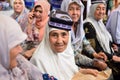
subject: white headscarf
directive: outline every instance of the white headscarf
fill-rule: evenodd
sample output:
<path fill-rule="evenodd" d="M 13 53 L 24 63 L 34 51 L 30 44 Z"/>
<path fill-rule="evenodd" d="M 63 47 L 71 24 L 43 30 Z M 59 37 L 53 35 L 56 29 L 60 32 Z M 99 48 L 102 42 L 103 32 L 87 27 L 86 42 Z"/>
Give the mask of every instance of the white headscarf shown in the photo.
<path fill-rule="evenodd" d="M 0 15 L 0 65 L 3 65 L 1 66 L 0 67 L 0 69 L 5 68 L 2 70 L 0 70 L 0 74 L 3 75 L 6 73 L 7 75 L 10 65 L 10 49 L 14 47 L 19 44 L 25 40 L 27 36 L 22 32 L 20 27 L 18 23 L 9 17 L 2 15 Z M 10 80 L 5 76 L 4 76 L 4 80 Z M 4 70 L 4 71 L 2 74 L 1 72 Z"/>
<path fill-rule="evenodd" d="M 54 28 L 50 28 L 49 26 L 46 26 L 46 30 L 45 34 L 46 33 L 43 39 L 43 41 L 42 41 L 33 55 L 30 61 L 39 68 L 42 73 L 47 73 L 54 76 L 55 77 L 59 80 L 71 80 L 71 79 L 75 73 L 77 70 L 78 72 L 78 68 L 75 64 L 74 56 L 73 51 L 71 47 L 71 41 L 69 36 L 69 40 L 67 48 L 64 52 L 60 53 L 54 53 L 51 48 L 50 46 L 49 39 L 49 33 L 54 30 L 58 30 Z"/>
<path fill-rule="evenodd" d="M 111 35 L 110 35 L 105 26 L 103 22 L 102 21 L 102 20 L 97 21 L 94 15 L 96 9 L 99 4 L 100 3 L 95 3 L 97 4 L 92 4 L 90 8 L 90 12 L 87 18 L 84 23 L 86 22 L 90 22 L 93 26 L 95 28 L 97 39 L 104 50 L 105 51 L 109 53 L 111 53 L 110 45 L 110 41 L 112 41 Z M 104 3 L 103 2 L 103 4 L 104 4 Z"/>
<path fill-rule="evenodd" d="M 81 11 L 80 9 L 81 16 L 80 17 L 79 24 L 77 26 L 77 31 L 75 36 L 73 29 L 71 32 L 72 40 L 72 45 L 73 45 L 75 50 L 82 49 L 82 42 L 85 35 L 83 28 L 83 16 L 84 6 L 80 0 L 63 0 L 62 4 L 61 5 L 61 10 L 68 12 L 68 8 L 71 3 L 76 2 L 79 6 L 80 4 Z"/>
<path fill-rule="evenodd" d="M 90 11 L 91 1 L 92 0 L 88 0 L 87 3 L 87 15 L 86 15 L 87 17 Z"/>

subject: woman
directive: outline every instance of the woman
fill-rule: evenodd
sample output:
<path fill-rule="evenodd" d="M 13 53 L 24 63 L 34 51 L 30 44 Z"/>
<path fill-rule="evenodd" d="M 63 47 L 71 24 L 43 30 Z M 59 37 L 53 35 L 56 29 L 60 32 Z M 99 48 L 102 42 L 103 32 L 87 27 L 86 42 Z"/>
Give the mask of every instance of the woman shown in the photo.
<path fill-rule="evenodd" d="M 20 25 L 22 29 L 22 31 L 24 31 L 27 25 L 27 15 L 29 11 L 26 9 L 25 5 L 24 0 L 11 0 L 11 4 L 14 10 L 14 13 L 10 16 L 17 21 Z"/>
<path fill-rule="evenodd" d="M 27 50 L 24 55 L 26 58 L 30 59 L 34 51 L 38 45 L 42 40 L 44 35 L 45 29 L 46 24 L 49 18 L 48 16 L 50 9 L 50 4 L 45 0 L 40 0 L 36 2 L 34 7 L 32 11 L 28 14 L 28 23 L 27 28 L 25 32 L 27 33 L 28 37 L 25 43 L 27 47 L 24 49 Z"/>
<path fill-rule="evenodd" d="M 33 7 L 33 11 L 30 12 L 28 16 L 28 36 L 31 35 L 30 39 L 34 41 L 33 35 L 35 32 L 36 30 L 39 34 L 38 39 L 40 43 L 42 39 L 43 38 L 46 24 L 49 18 L 48 16 L 50 9 L 50 4 L 45 0 L 40 0 L 36 2 L 34 8 Z M 31 30 L 31 27 L 33 29 Z M 32 31 L 33 31 L 34 32 L 30 32 Z"/>
<path fill-rule="evenodd" d="M 22 47 L 20 45 L 27 37 L 22 31 L 19 25 L 16 21 L 9 17 L 2 15 L 0 15 L 0 41 L 1 39 L 0 44 L 0 80 L 41 80 L 46 79 L 46 77 L 45 75 L 44 75 L 33 65 L 22 56 L 20 54 L 22 51 Z M 49 76 L 47 76 L 48 80 L 49 78 Z M 53 80 L 55 79 L 52 76 Z"/>
<path fill-rule="evenodd" d="M 98 64 L 96 65 L 96 61 L 93 60 L 81 54 L 82 52 L 82 50 L 84 50 L 90 54 L 88 55 L 90 55 L 97 58 L 105 58 L 101 55 L 97 55 L 97 54 L 91 46 L 89 42 L 86 40 L 83 28 L 83 13 L 84 7 L 82 3 L 81 4 L 80 0 L 64 0 L 62 3 L 61 9 L 68 12 L 69 13 L 71 17 L 74 22 L 73 26 L 72 27 L 71 35 L 72 39 L 72 44 L 75 54 L 76 59 L 76 63 L 78 66 L 82 65 L 86 67 L 88 66 L 89 67 L 96 67 L 102 70 L 102 66 L 104 66 L 103 70 L 106 66 L 107 65 L 103 63 L 103 64 L 98 62 Z M 102 54 L 101 52 L 100 54 Z M 98 65 L 99 65 L 98 67 L 97 65 Z M 101 66 L 100 68 L 100 64 Z"/>
<path fill-rule="evenodd" d="M 97 52 L 98 52 L 102 51 L 106 53 L 106 56 L 108 52 L 108 54 L 108 59 L 113 59 L 115 61 L 120 61 L 120 59 L 116 56 L 111 56 L 113 55 L 114 52 L 114 51 L 112 48 L 112 38 L 111 36 L 105 27 L 105 26 L 102 21 L 103 18 L 105 14 L 106 6 L 105 2 L 101 0 L 99 1 L 101 2 L 96 2 L 92 1 L 94 2 L 91 7 L 90 9 L 91 11 L 89 14 L 88 18 L 85 20 L 84 27 L 86 38 L 90 40 L 91 39 L 90 43 L 91 42 L 94 44 L 91 44 L 95 50 Z M 114 48 L 117 52 L 117 48 L 118 47 Z M 114 47 L 116 46 L 114 45 L 113 45 Z M 109 55 L 110 54 L 112 54 L 112 55 Z M 92 27 L 94 28 L 91 28 Z"/>
<path fill-rule="evenodd" d="M 71 47 L 71 39 L 69 31 L 71 30 L 72 22 L 72 21 L 69 15 L 65 12 L 57 10 L 58 11 L 52 11 L 50 15 L 50 19 L 48 23 L 49 26 L 46 26 L 46 30 L 45 33 L 46 33 L 42 41 L 36 50 L 32 57 L 30 61 L 35 65 L 44 73 L 46 73 L 46 72 L 54 76 L 59 80 L 71 80 L 73 76 L 77 71 L 78 73 L 78 68 L 75 64 L 73 51 Z M 80 69 L 80 72 L 85 73 L 92 74 L 96 76 L 98 71 L 97 70 L 85 69 Z"/>
<path fill-rule="evenodd" d="M 113 52 L 117 50 L 117 46 L 114 44 L 113 46 L 112 42 L 112 38 L 111 35 L 110 35 L 102 21 L 103 18 L 105 14 L 106 9 L 106 5 L 104 1 L 102 0 L 98 0 L 100 1 L 92 1 L 92 6 L 91 4 L 90 12 L 88 17 L 85 21 L 84 25 L 84 29 L 86 34 L 85 35 L 88 40 L 90 40 L 91 44 L 97 53 L 98 52 L 103 52 L 107 55 L 108 59 L 108 60 L 112 61 L 111 60 L 118 62 L 120 62 L 120 57 L 116 56 L 115 52 Z M 114 67 L 112 67 L 113 69 L 114 71 Z M 118 63 L 116 66 L 119 65 Z M 118 73 L 120 72 L 118 71 L 117 71 Z M 110 62 L 113 63 L 115 62 Z"/>

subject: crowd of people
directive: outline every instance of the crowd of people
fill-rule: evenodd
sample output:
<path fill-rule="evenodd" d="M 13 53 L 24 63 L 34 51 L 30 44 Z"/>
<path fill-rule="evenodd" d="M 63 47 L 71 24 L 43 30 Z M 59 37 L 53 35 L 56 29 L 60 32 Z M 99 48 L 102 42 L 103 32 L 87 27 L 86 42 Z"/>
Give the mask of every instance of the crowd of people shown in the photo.
<path fill-rule="evenodd" d="M 91 0 L 90 4 L 89 11 L 86 15 L 84 12 L 87 7 L 83 4 L 83 0 L 44 0 L 35 0 L 34 4 L 31 8 L 26 7 L 26 0 L 9 0 L 10 5 L 7 5 L 6 9 L 12 9 L 13 11 L 11 15 L 9 16 L 0 12 L 0 70 L 0 80 L 119 80 L 120 78 L 120 67 L 119 69 L 120 63 L 120 25 L 119 21 L 120 15 L 120 4 L 119 2 L 118 7 L 111 11 L 109 15 L 106 15 L 107 7 L 107 0 Z M 102 72 L 106 73 L 99 78 L 98 78 Z M 107 16 L 106 22 L 104 24 L 104 18 Z M 76 76 L 80 79 L 75 78 L 77 73 L 81 75 Z M 0 4 L 0 11 L 2 8 Z M 8 4 L 6 1 L 4 4 Z M 82 75 L 85 77 L 80 76 Z M 55 1 L 55 3 L 52 2 Z"/>

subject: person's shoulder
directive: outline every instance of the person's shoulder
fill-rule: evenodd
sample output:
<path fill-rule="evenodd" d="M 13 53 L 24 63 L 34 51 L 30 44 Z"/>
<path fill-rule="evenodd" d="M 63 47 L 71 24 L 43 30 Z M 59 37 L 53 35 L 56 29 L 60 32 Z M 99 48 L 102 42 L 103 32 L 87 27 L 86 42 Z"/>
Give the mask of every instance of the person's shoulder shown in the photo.
<path fill-rule="evenodd" d="M 93 27 L 92 23 L 90 22 L 86 22 L 83 24 L 84 28 L 87 27 Z"/>
<path fill-rule="evenodd" d="M 92 23 L 90 22 L 85 22 L 84 25 L 92 25 Z"/>

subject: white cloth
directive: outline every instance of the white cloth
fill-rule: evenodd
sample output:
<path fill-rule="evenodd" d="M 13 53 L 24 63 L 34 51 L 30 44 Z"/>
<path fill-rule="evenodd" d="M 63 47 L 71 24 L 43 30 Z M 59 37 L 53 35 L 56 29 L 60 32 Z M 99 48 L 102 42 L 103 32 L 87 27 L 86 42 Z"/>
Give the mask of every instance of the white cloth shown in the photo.
<path fill-rule="evenodd" d="M 91 1 L 91 0 L 88 0 L 87 3 L 87 17 L 90 11 Z"/>
<path fill-rule="evenodd" d="M 84 23 L 89 22 L 92 24 L 95 29 L 96 33 L 97 39 L 104 50 L 105 51 L 109 53 L 111 53 L 110 44 L 110 40 L 112 43 L 112 38 L 108 31 L 107 30 L 103 22 L 102 21 L 102 20 L 97 21 L 94 16 L 95 11 L 97 7 L 99 4 L 100 3 L 91 5 L 89 16 L 87 18 L 84 22 Z"/>
<path fill-rule="evenodd" d="M 10 79 L 10 75 L 9 77 L 7 70 L 0 64 L 0 80 L 6 80 L 4 79 L 9 80 Z"/>
<path fill-rule="evenodd" d="M 66 50 L 64 52 L 60 53 L 54 53 L 51 48 L 50 46 L 49 39 L 49 32 L 55 29 L 52 29 L 48 26 L 46 26 L 46 30 L 45 34 L 46 33 L 42 41 L 36 50 L 32 57 L 30 61 L 39 68 L 40 71 L 42 71 L 42 73 L 47 73 L 54 76 L 55 77 L 59 80 L 71 80 L 71 79 L 76 72 L 78 71 L 78 67 L 75 64 L 74 56 L 73 51 L 71 47 L 71 40 L 69 39 L 68 45 Z"/>
<path fill-rule="evenodd" d="M 27 36 L 22 32 L 20 27 L 18 23 L 9 17 L 2 15 L 0 15 L 0 61 L 5 68 L 9 68 L 9 50 L 19 44 L 23 41 L 24 41 Z M 13 37 L 14 34 L 19 34 L 14 36 Z"/>
<path fill-rule="evenodd" d="M 21 54 L 17 55 L 16 59 L 17 63 L 17 66 L 11 69 L 9 68 L 10 66 L 10 52 L 11 48 L 12 48 L 18 45 L 26 39 L 27 37 L 25 33 L 23 33 L 19 25 L 16 21 L 9 17 L 2 15 L 0 15 L 0 80 L 43 80 L 42 75 L 42 73 L 32 64 L 21 55 L 19 55 Z"/>
<path fill-rule="evenodd" d="M 82 50 L 82 43 L 83 39 L 85 36 L 85 34 L 83 28 L 83 16 L 84 6 L 80 0 L 63 0 L 62 4 L 61 5 L 61 10 L 68 12 L 68 8 L 71 3 L 76 2 L 79 6 L 80 4 L 80 11 L 81 17 L 80 15 L 79 25 L 78 23 L 77 28 L 76 34 L 75 36 L 73 29 L 71 32 L 72 41 L 72 45 L 73 45 L 75 50 L 77 50 L 81 48 Z"/>
<path fill-rule="evenodd" d="M 12 76 L 9 76 L 12 74 L 8 74 L 9 70 L 8 72 L 10 65 L 10 49 L 16 46 L 25 40 L 27 36 L 26 37 L 25 33 L 23 33 L 19 25 L 16 21 L 9 17 L 4 15 L 0 15 L 0 66 L 1 64 L 0 69 L 0 75 L 5 77 L 3 78 L 5 79 L 1 79 L 1 78 L 0 76 L 0 80 L 14 80 L 12 78 Z M 22 77 L 19 79 L 24 80 L 26 79 L 22 79 Z M 9 78 L 11 77 L 11 79 L 7 79 Z M 18 72 L 19 74 L 19 71 Z"/>

